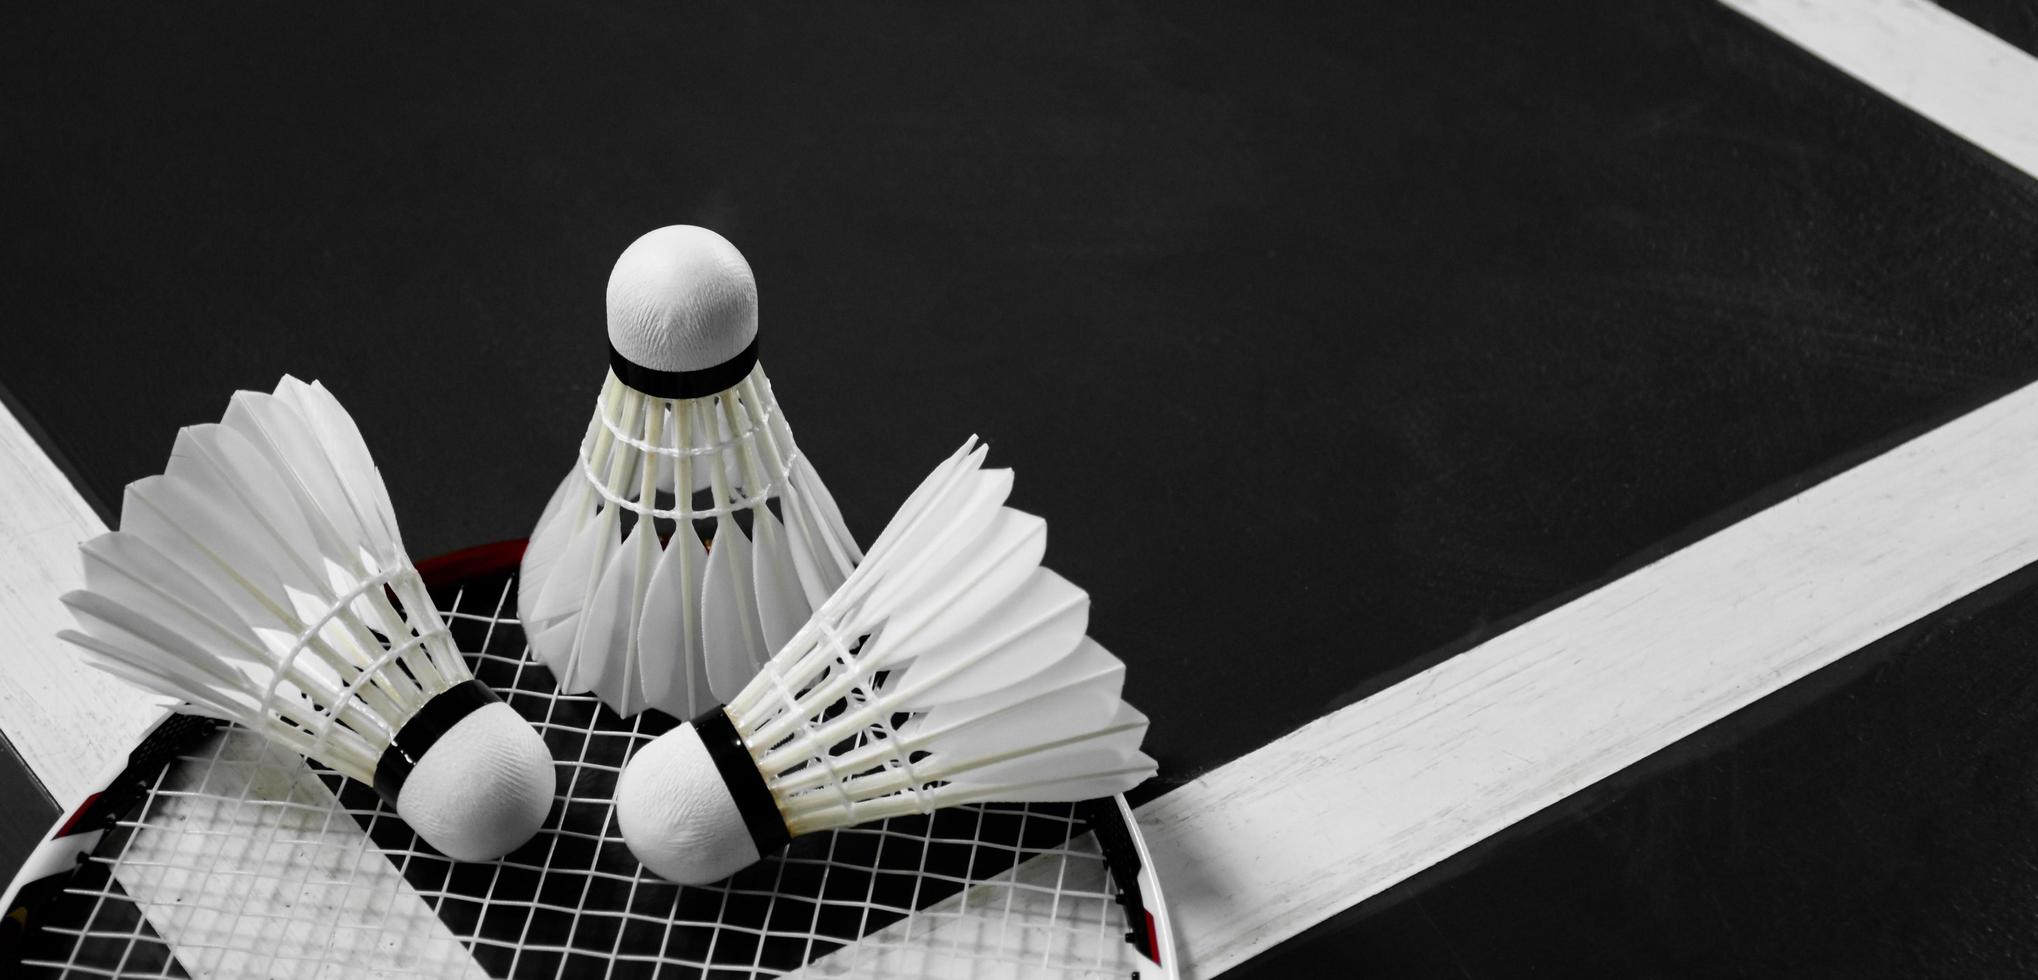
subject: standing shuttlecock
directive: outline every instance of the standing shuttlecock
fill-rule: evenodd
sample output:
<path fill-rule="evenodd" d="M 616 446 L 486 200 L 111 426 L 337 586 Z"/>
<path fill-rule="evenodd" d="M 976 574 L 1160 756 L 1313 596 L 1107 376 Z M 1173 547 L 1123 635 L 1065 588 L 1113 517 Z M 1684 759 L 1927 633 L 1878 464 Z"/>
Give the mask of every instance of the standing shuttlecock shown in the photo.
<path fill-rule="evenodd" d="M 285 377 L 273 394 L 237 392 L 221 422 L 182 429 L 164 473 L 129 485 L 118 530 L 83 543 L 86 588 L 63 597 L 82 629 L 61 634 L 99 667 L 143 688 L 188 702 L 187 709 L 231 720 L 375 788 L 425 841 L 455 859 L 480 860 L 504 855 L 532 837 L 550 809 L 555 783 L 550 753 L 532 727 L 471 675 L 403 548 L 385 487 L 352 419 L 324 387 Z"/>
<path fill-rule="evenodd" d="M 1086 636 L 1089 601 L 1085 592 L 1040 565 L 1045 547 L 1045 521 L 1002 505 L 1012 486 L 1011 470 L 981 470 L 983 452 L 972 439 L 909 497 L 859 567 L 733 700 L 655 739 L 629 761 L 616 786 L 616 820 L 631 851 L 652 871 L 683 884 L 718 881 L 800 834 L 966 803 L 1072 801 L 1124 791 L 1151 775 L 1156 767 L 1139 749 L 1148 721 L 1121 699 L 1124 664 Z"/>
<path fill-rule="evenodd" d="M 575 466 L 558 487 L 536 525 L 520 571 L 519 616 L 533 652 L 550 667 L 562 691 L 592 691 L 625 718 L 652 706 L 684 719 L 734 694 L 842 582 L 861 556 L 827 490 L 797 447 L 757 358 L 757 297 L 751 269 L 733 245 L 705 228 L 674 226 L 651 231 L 632 244 L 618 260 L 607 286 L 610 368 Z"/>

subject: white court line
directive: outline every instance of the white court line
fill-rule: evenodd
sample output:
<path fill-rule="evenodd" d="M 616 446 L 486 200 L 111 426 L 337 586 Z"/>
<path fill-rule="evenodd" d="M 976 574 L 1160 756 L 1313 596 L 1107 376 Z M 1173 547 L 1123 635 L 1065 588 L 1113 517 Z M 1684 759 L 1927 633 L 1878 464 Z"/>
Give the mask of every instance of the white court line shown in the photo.
<path fill-rule="evenodd" d="M 83 583 L 77 543 L 107 530 L 102 521 L 6 408 L 0 406 L 0 729 L 63 810 L 69 811 L 92 787 L 92 776 L 132 749 L 139 734 L 159 716 L 167 700 L 146 695 L 86 665 L 56 638 L 57 631 L 75 625 L 56 597 Z"/>
<path fill-rule="evenodd" d="M 1806 674 L 2038 558 L 2038 520 L 2028 516 L 2038 485 L 2027 455 L 2038 455 L 2038 394 L 2028 388 L 1363 702 L 1331 714 L 1144 807 L 1139 816 L 1171 900 L 1188 975 L 1211 977 Z M 1939 7 L 1916 0 L 1722 0 L 1730 6 L 2020 170 L 2038 177 L 2038 60 Z"/>
<path fill-rule="evenodd" d="M 1214 975 L 1844 656 L 2038 559 L 2038 385 L 2000 400 L 1352 706 L 1332 713 L 1145 806 L 1138 815 L 1169 897 L 1189 976 Z"/>
<path fill-rule="evenodd" d="M 1774 31 L 1855 78 L 2030 175 L 2038 178 L 2038 60 L 1940 7 L 1920 0 L 1721 0 L 1726 5 Z"/>

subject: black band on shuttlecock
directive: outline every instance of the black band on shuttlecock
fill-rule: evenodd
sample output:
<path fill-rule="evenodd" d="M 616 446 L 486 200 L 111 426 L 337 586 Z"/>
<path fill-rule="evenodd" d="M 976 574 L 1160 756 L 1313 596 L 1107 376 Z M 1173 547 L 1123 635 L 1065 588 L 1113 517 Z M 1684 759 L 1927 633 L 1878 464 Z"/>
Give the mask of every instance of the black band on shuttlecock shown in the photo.
<path fill-rule="evenodd" d="M 758 338 L 754 335 L 751 342 L 741 351 L 726 361 L 703 369 L 677 372 L 650 368 L 631 361 L 610 343 L 610 368 L 624 384 L 647 395 L 662 398 L 699 398 L 718 394 L 735 386 L 749 374 L 758 360 Z"/>
<path fill-rule="evenodd" d="M 444 734 L 471 713 L 501 699 L 479 680 L 468 679 L 430 698 L 399 730 L 379 759 L 374 774 L 374 789 L 393 806 L 397 803 L 403 785 L 419 761 Z"/>
<path fill-rule="evenodd" d="M 785 846 L 791 838 L 769 788 L 734 725 L 723 708 L 718 706 L 693 719 L 691 724 L 722 778 L 760 854 L 768 855 Z"/>

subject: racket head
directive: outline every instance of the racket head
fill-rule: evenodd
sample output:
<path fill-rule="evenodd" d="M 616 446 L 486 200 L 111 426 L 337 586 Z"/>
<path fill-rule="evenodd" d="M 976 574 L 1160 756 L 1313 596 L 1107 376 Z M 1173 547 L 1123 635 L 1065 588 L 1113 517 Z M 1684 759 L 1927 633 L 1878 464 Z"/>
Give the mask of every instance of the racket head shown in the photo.
<path fill-rule="evenodd" d="M 14 878 L 0 923 L 0 972 L 57 976 L 310 976 L 369 969 L 385 975 L 533 977 L 1174 977 L 1172 930 L 1146 848 L 1123 797 L 1081 803 L 971 806 L 808 836 L 719 884 L 682 888 L 638 867 L 615 827 L 610 797 L 623 763 L 634 749 L 677 723 L 656 711 L 622 720 L 590 695 L 564 695 L 529 653 L 514 617 L 519 540 L 472 549 L 418 564 L 475 673 L 539 729 L 558 765 L 558 799 L 536 839 L 498 862 L 453 862 L 423 845 L 374 792 L 234 726 L 195 716 L 169 714 L 61 820 Z"/>

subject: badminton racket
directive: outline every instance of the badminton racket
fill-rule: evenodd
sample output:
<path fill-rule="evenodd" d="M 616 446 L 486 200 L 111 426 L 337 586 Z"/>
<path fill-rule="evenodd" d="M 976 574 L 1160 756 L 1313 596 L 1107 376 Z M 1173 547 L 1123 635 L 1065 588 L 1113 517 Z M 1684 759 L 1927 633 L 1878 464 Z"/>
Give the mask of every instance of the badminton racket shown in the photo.
<path fill-rule="evenodd" d="M 516 619 L 515 572 L 523 541 L 465 550 L 418 566 L 475 673 L 539 729 L 558 764 L 558 799 L 536 839 L 498 862 L 456 863 L 423 846 L 375 792 L 231 724 L 176 713 L 166 715 L 38 847 L 6 892 L 0 930 L 0 974 L 56 977 L 811 977 L 930 978 L 1111 977 L 1149 979 L 1176 977 L 1170 924 L 1138 827 L 1122 797 L 1081 803 L 971 806 L 798 838 L 789 848 L 713 886 L 682 888 L 639 868 L 616 829 L 609 798 L 631 750 L 677 724 L 656 711 L 623 721 L 590 695 L 562 695 L 543 665 L 531 659 Z"/>

